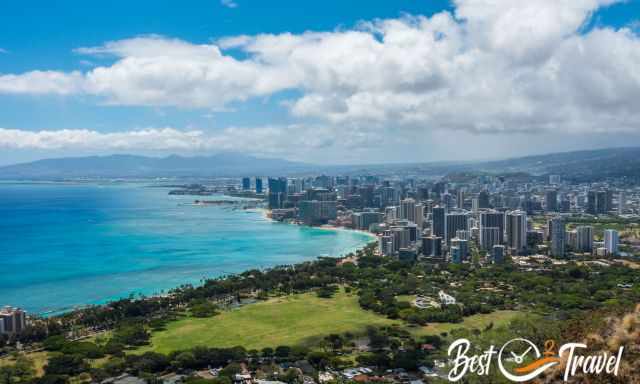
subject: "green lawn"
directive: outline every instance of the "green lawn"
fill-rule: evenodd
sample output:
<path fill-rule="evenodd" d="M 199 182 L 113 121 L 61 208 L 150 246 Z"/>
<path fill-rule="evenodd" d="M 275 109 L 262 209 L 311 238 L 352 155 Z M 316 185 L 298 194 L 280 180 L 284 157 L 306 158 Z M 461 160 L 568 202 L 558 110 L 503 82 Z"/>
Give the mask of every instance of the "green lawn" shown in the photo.
<path fill-rule="evenodd" d="M 412 333 L 417 336 L 430 335 L 438 335 L 444 332 L 450 332 L 455 329 L 461 328 L 482 330 L 490 324 L 493 323 L 495 327 L 506 325 L 515 318 L 523 314 L 522 312 L 504 310 L 502 311 L 498 311 L 487 314 L 478 314 L 467 317 L 460 323 L 432 323 L 426 326 L 412 329 Z"/>
<path fill-rule="evenodd" d="M 360 308 L 355 294 L 347 294 L 342 291 L 330 299 L 322 299 L 311 293 L 276 298 L 224 312 L 212 318 L 187 318 L 169 323 L 166 330 L 152 334 L 152 345 L 137 351 L 153 350 L 164 353 L 175 350 L 187 349 L 199 345 L 213 347 L 229 347 L 241 345 L 248 349 L 260 349 L 264 347 L 276 347 L 280 345 L 293 345 L 309 343 L 314 339 L 332 333 L 361 332 L 369 325 L 379 326 L 383 325 L 400 324 L 400 322 L 390 320 Z"/>
<path fill-rule="evenodd" d="M 44 366 L 46 365 L 48 358 L 48 353 L 43 351 L 44 352 L 34 352 L 25 354 L 24 356 L 33 362 L 36 376 L 41 377 L 44 373 Z M 10 356 L 0 358 L 0 367 L 6 366 L 10 366 L 15 364 L 15 359 Z"/>

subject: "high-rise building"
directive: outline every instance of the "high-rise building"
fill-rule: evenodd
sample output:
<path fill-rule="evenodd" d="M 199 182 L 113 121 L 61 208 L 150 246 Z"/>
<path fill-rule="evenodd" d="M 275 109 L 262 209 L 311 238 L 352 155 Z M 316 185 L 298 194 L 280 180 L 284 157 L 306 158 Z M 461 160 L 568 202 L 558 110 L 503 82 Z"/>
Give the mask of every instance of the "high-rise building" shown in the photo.
<path fill-rule="evenodd" d="M 527 219 L 527 214 L 523 211 L 517 210 L 508 212 L 506 216 L 506 223 L 507 243 L 512 252 L 517 253 L 521 253 L 526 249 Z"/>
<path fill-rule="evenodd" d="M 434 207 L 432 210 L 432 223 L 431 228 L 432 234 L 439 237 L 444 238 L 446 237 L 445 230 L 446 232 L 446 209 L 443 207 Z"/>
<path fill-rule="evenodd" d="M 390 228 L 391 233 L 394 238 L 394 250 L 396 253 L 399 249 L 404 248 L 408 248 L 410 244 L 410 232 L 408 228 L 403 226 L 395 226 Z"/>
<path fill-rule="evenodd" d="M 576 244 L 575 249 L 579 252 L 592 252 L 593 248 L 593 227 L 589 226 L 578 226 L 576 229 Z"/>
<path fill-rule="evenodd" d="M 481 209 L 485 209 L 490 208 L 490 197 L 488 192 L 486 191 L 481 191 L 478 196 L 478 208 Z"/>
<path fill-rule="evenodd" d="M 394 244 L 394 236 L 392 236 L 389 231 L 389 233 L 384 235 L 380 237 L 379 244 L 380 251 L 383 255 L 388 256 L 393 255 L 395 249 Z"/>
<path fill-rule="evenodd" d="M 287 199 L 287 178 L 268 178 L 269 197 L 269 208 L 274 209 L 283 208 Z"/>
<path fill-rule="evenodd" d="M 26 313 L 22 310 L 18 308 L 13 308 L 8 306 L 0 310 L 0 335 L 4 334 L 11 335 L 17 334 L 22 332 L 26 327 Z"/>
<path fill-rule="evenodd" d="M 610 211 L 612 203 L 612 193 L 607 190 L 592 190 L 587 192 L 587 206 L 586 212 L 594 215 L 599 214 L 606 214 Z"/>
<path fill-rule="evenodd" d="M 305 200 L 300 202 L 299 209 L 299 218 L 304 224 L 311 225 L 325 224 L 330 220 L 335 220 L 337 216 L 337 202 L 329 200 L 324 201 L 322 200 Z"/>
<path fill-rule="evenodd" d="M 461 260 L 464 260 L 463 261 L 467 259 L 469 255 L 469 249 L 468 240 L 465 240 L 457 238 L 453 238 L 451 241 L 452 248 L 458 247 L 457 248 L 459 249 Z"/>
<path fill-rule="evenodd" d="M 626 197 L 624 191 L 620 191 L 618 195 L 618 214 L 621 215 L 625 213 L 626 209 Z"/>
<path fill-rule="evenodd" d="M 445 240 L 447 241 L 448 245 L 455 236 L 456 236 L 456 232 L 459 230 L 469 231 L 469 214 L 466 212 L 454 212 L 446 215 L 446 227 Z"/>
<path fill-rule="evenodd" d="M 242 189 L 245 191 L 247 191 L 251 189 L 251 181 L 249 177 L 246 177 L 242 178 Z"/>
<path fill-rule="evenodd" d="M 263 192 L 263 182 L 262 178 L 258 177 L 256 177 L 255 180 L 255 188 L 256 194 L 262 194 Z"/>
<path fill-rule="evenodd" d="M 423 255 L 427 257 L 440 258 L 442 257 L 442 238 L 435 236 L 426 236 L 422 238 L 422 249 Z"/>
<path fill-rule="evenodd" d="M 560 184 L 561 180 L 561 176 L 559 175 L 549 175 L 549 184 L 554 185 L 556 185 Z"/>
<path fill-rule="evenodd" d="M 545 201 L 546 211 L 551 212 L 557 212 L 558 210 L 558 197 L 557 190 L 553 189 L 555 190 L 547 190 L 545 193 Z"/>
<path fill-rule="evenodd" d="M 604 231 L 604 247 L 606 250 L 608 256 L 614 256 L 618 254 L 619 235 L 617 231 L 612 229 L 608 229 Z"/>
<path fill-rule="evenodd" d="M 457 196 L 456 200 L 457 206 L 459 209 L 463 209 L 465 208 L 464 204 L 465 200 L 465 193 L 464 189 L 460 188 L 457 192 Z"/>
<path fill-rule="evenodd" d="M 469 241 L 471 240 L 471 230 L 457 230 L 455 236 L 456 238 Z"/>
<path fill-rule="evenodd" d="M 385 222 L 390 223 L 394 222 L 398 218 L 397 211 L 397 207 L 393 206 L 387 206 L 385 209 Z"/>
<path fill-rule="evenodd" d="M 415 207 L 415 219 L 414 221 L 420 230 L 422 230 L 424 225 L 425 215 L 425 206 L 422 204 L 416 204 Z"/>
<path fill-rule="evenodd" d="M 481 239 L 480 245 L 485 249 L 490 249 L 495 244 L 500 244 L 504 243 L 505 219 L 505 215 L 503 212 L 493 211 L 486 211 L 480 213 L 480 221 L 479 225 L 481 237 L 482 235 L 482 229 L 487 227 L 492 228 L 498 228 L 498 239 L 492 244 L 488 245 L 483 244 Z"/>
<path fill-rule="evenodd" d="M 369 230 L 370 226 L 374 224 L 383 222 L 384 218 L 384 214 L 377 212 L 368 212 L 363 212 L 352 213 L 352 224 L 354 229 L 363 230 Z"/>
<path fill-rule="evenodd" d="M 484 226 L 486 227 L 481 227 L 479 231 L 480 247 L 485 250 L 491 250 L 494 245 L 498 245 L 502 243 L 501 238 L 501 233 L 500 228 L 496 227 L 488 227 Z"/>
<path fill-rule="evenodd" d="M 577 232 L 576 230 L 572 230 L 570 231 L 566 231 L 565 234 L 565 245 L 568 247 L 573 249 L 577 251 L 578 247 L 577 236 Z"/>
<path fill-rule="evenodd" d="M 403 199 L 400 204 L 400 219 L 408 220 L 415 223 L 416 217 L 415 219 L 416 209 L 416 203 L 414 199 Z"/>
<path fill-rule="evenodd" d="M 554 217 L 551 221 L 551 254 L 555 257 L 563 257 L 565 253 L 566 245 L 566 236 L 565 225 L 564 220 L 560 217 Z"/>
<path fill-rule="evenodd" d="M 450 246 L 450 252 L 451 262 L 454 264 L 461 264 L 463 260 L 462 254 L 460 248 L 456 246 L 452 246 L 451 248 Z"/>

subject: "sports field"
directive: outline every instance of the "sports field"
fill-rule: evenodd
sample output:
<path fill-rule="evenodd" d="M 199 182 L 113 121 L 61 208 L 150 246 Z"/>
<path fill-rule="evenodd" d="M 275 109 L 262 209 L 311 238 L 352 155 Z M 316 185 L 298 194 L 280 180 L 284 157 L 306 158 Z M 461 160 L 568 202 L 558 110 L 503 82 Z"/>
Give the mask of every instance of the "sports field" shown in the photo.
<path fill-rule="evenodd" d="M 153 334 L 151 346 L 143 348 L 139 351 L 150 351 L 165 352 L 191 348 L 195 346 L 224 347 L 242 346 L 248 349 L 258 349 L 283 345 L 291 346 L 310 342 L 314 339 L 331 333 L 362 332 L 368 325 L 379 326 L 400 323 L 361 309 L 358 304 L 357 296 L 340 291 L 332 299 L 322 299 L 311 293 L 276 298 L 224 312 L 217 316 L 209 318 L 187 318 L 167 324 L 167 329 Z"/>

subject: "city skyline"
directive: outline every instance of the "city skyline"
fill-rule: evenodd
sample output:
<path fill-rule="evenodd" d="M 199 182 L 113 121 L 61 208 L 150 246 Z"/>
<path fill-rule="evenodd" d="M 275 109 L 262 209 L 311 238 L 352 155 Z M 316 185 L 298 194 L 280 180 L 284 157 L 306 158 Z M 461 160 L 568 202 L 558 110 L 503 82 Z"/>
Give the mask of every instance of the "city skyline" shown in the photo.
<path fill-rule="evenodd" d="M 637 2 L 587 0 L 568 3 L 542 1 L 515 8 L 509 2 L 455 1 L 413 1 L 310 5 L 312 12 L 287 1 L 268 7 L 247 2 L 195 2 L 185 9 L 172 9 L 169 3 L 141 4 L 127 8 L 117 1 L 91 12 L 79 5 L 54 8 L 9 4 L 3 24 L 7 31 L 0 40 L 0 148 L 0 165 L 53 157 L 129 153 L 160 156 L 170 154 L 194 155 L 225 151 L 250 152 L 262 156 L 322 164 L 344 164 L 484 159 L 582 149 L 623 146 L 639 138 L 636 126 L 640 86 L 632 66 L 640 52 L 637 31 Z"/>

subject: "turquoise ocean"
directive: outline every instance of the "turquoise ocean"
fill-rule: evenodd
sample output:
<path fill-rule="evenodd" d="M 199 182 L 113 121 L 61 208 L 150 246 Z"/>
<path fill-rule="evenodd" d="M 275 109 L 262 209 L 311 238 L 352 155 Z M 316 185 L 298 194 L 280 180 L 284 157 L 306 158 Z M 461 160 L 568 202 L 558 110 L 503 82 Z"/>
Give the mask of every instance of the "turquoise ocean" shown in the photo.
<path fill-rule="evenodd" d="M 0 305 L 19 306 L 32 313 L 56 313 L 91 304 L 98 304 L 135 294 L 154 295 L 186 283 L 199 284 L 202 279 L 240 272 L 252 268 L 263 268 L 312 260 L 320 256 L 342 256 L 372 240 L 367 234 L 343 230 L 329 230 L 272 222 L 259 210 L 234 209 L 227 205 L 194 205 L 194 196 L 169 196 L 167 188 L 152 187 L 148 184 L 120 183 L 0 183 Z M 206 200 L 231 199 L 225 196 L 206 196 Z"/>

